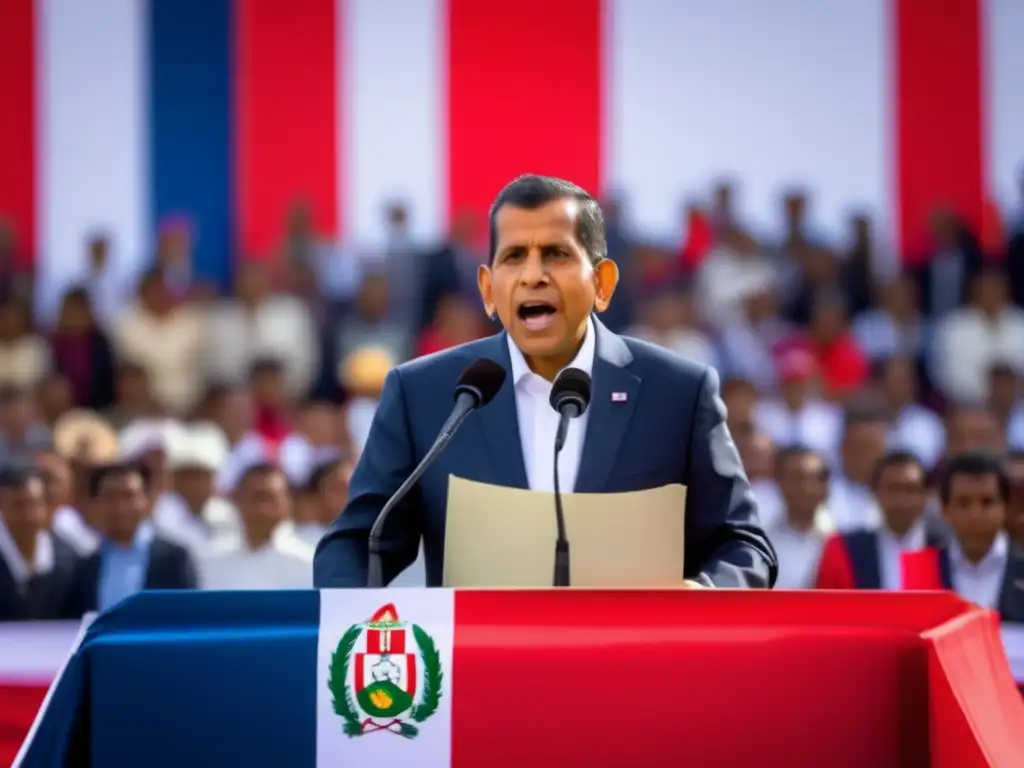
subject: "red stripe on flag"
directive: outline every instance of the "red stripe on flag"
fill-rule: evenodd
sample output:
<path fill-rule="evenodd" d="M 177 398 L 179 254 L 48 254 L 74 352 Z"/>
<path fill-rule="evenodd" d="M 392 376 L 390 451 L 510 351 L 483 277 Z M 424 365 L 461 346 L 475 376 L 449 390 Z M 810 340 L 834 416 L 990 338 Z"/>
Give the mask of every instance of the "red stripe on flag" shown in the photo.
<path fill-rule="evenodd" d="M 3 116 L 0 120 L 0 168 L 2 172 L 0 183 L 0 220 L 6 219 L 13 228 L 19 257 L 26 263 L 30 263 L 35 247 L 35 200 L 36 194 L 35 171 L 35 69 L 34 52 L 35 24 L 33 0 L 0 0 L 0 102 L 3 106 Z"/>
<path fill-rule="evenodd" d="M 519 0 L 515 3 L 448 0 L 448 98 L 449 214 L 484 213 L 499 190 L 514 177 L 527 172 L 565 177 L 597 195 L 601 179 L 603 106 L 602 61 L 602 3 L 598 0 Z"/>
<path fill-rule="evenodd" d="M 0 765 L 11 765 L 21 745 L 28 733 L 46 694 L 48 685 L 24 685 L 0 683 Z M 0 3 L 0 15 L 5 7 Z"/>
<path fill-rule="evenodd" d="M 947 0 L 938 4 L 932 0 L 894 0 L 895 81 L 897 196 L 901 247 L 905 257 L 916 258 L 926 244 L 926 222 L 929 211 L 937 205 L 950 204 L 973 228 L 981 227 L 984 193 L 983 187 L 982 30 L 980 0 Z"/>
<path fill-rule="evenodd" d="M 240 246 L 245 255 L 265 255 L 282 241 L 287 211 L 296 200 L 303 199 L 310 203 L 315 230 L 322 235 L 338 235 L 338 146 L 336 0 L 239 0 L 236 4 L 237 106 L 238 153 L 236 163 Z"/>

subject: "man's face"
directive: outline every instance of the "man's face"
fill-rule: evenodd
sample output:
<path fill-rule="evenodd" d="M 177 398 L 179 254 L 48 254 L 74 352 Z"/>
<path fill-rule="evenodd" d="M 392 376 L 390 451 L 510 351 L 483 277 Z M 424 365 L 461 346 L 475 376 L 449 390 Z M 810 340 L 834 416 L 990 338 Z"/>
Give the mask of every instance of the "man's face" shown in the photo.
<path fill-rule="evenodd" d="M 32 478 L 21 487 L 3 489 L 0 493 L 0 518 L 14 535 L 30 534 L 46 527 L 47 521 L 43 482 L 37 478 Z"/>
<path fill-rule="evenodd" d="M 788 457 L 781 468 L 779 488 L 790 514 L 795 514 L 809 520 L 821 503 L 825 500 L 828 490 L 828 486 L 823 459 L 812 453 L 802 453 Z"/>
<path fill-rule="evenodd" d="M 130 540 L 148 511 L 148 498 L 142 476 L 137 472 L 105 477 L 98 490 L 97 500 L 97 511 L 106 534 L 115 541 L 126 542 Z"/>
<path fill-rule="evenodd" d="M 851 424 L 847 429 L 842 442 L 842 459 L 844 472 L 852 480 L 863 485 L 868 485 L 873 467 L 886 451 L 886 424 L 872 421 Z"/>
<path fill-rule="evenodd" d="M 479 269 L 479 288 L 487 313 L 496 312 L 517 346 L 528 358 L 570 361 L 585 331 L 587 318 L 593 310 L 604 311 L 608 306 L 618 278 L 618 268 L 608 260 L 595 267 L 576 235 L 578 204 L 571 199 L 560 199 L 531 210 L 508 206 L 499 210 L 496 221 L 496 246 L 492 264 Z"/>
<path fill-rule="evenodd" d="M 253 475 L 246 479 L 239 491 L 237 500 L 240 513 L 247 520 L 264 523 L 276 523 L 288 517 L 290 513 L 290 501 L 288 485 L 284 474 L 280 472 L 267 472 Z"/>
<path fill-rule="evenodd" d="M 184 466 L 175 470 L 172 477 L 173 486 L 175 491 L 180 494 L 193 509 L 198 509 L 214 495 L 214 473 L 204 467 L 198 466 Z"/>
<path fill-rule="evenodd" d="M 923 514 L 927 501 L 927 491 L 923 469 L 914 462 L 889 465 L 881 472 L 875 492 L 878 503 L 889 526 L 894 532 L 904 532 Z"/>
<path fill-rule="evenodd" d="M 995 474 L 979 475 L 958 474 L 951 478 L 948 502 L 943 505 L 943 515 L 955 532 L 965 551 L 982 554 L 988 551 L 998 533 L 1004 526 L 1006 519 L 1006 506 L 1001 496 L 998 479 Z"/>

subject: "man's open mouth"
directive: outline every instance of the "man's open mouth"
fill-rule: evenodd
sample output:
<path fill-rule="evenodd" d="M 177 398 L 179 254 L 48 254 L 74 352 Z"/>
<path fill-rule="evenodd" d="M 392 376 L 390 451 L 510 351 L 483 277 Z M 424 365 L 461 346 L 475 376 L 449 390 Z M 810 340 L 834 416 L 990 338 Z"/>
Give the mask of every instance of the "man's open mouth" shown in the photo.
<path fill-rule="evenodd" d="M 520 319 L 529 330 L 540 330 L 546 328 L 552 321 L 556 313 L 556 308 L 552 304 L 544 302 L 526 302 L 519 306 L 517 313 Z"/>

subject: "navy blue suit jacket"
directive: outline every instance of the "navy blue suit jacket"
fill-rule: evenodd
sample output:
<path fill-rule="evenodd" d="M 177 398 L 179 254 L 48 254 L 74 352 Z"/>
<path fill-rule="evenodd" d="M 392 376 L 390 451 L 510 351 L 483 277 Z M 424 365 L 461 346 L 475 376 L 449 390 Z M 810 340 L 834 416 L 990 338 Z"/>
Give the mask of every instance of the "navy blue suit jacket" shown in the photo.
<path fill-rule="evenodd" d="M 684 577 L 721 587 L 767 588 L 775 583 L 777 558 L 758 520 L 756 503 L 725 422 L 726 413 L 715 371 L 644 342 L 615 335 L 595 320 L 596 344 L 590 412 L 575 492 L 632 492 L 681 482 L 687 486 Z M 362 587 L 367 583 L 367 536 L 379 511 L 430 448 L 449 413 L 453 390 L 462 371 L 477 358 L 491 358 L 511 371 L 507 333 L 503 333 L 409 362 L 393 370 L 387 377 L 366 446 L 351 479 L 349 502 L 316 548 L 314 582 L 317 587 Z M 492 402 L 474 414 L 401 505 L 389 517 L 382 540 L 385 580 L 390 581 L 415 560 L 422 536 L 428 586 L 442 585 L 448 475 L 506 487 L 528 488 L 511 375 Z M 612 393 L 626 393 L 625 401 L 612 402 Z"/>

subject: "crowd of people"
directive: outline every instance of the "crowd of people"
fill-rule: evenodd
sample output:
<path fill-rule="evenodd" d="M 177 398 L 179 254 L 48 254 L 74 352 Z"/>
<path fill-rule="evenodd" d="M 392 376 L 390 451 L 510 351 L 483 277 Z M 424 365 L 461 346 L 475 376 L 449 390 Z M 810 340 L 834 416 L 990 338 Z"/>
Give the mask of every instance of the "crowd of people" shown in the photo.
<path fill-rule="evenodd" d="M 313 546 L 345 505 L 348 479 L 368 433 L 385 375 L 396 364 L 501 330 L 480 308 L 475 269 L 487 258 L 486 221 L 460 214 L 443 245 L 416 243 L 407 234 L 410 212 L 397 203 L 385 212 L 389 246 L 371 253 L 318 238 L 305 207 L 296 203 L 275 252 L 240 261 L 231 290 L 205 284 L 193 273 L 188 218 L 169 219 L 158 231 L 151 267 L 141 276 L 117 270 L 117 244 L 100 231 L 83 244 L 81 273 L 66 276 L 57 312 L 35 300 L 44 292 L 18 258 L 17 233 L 0 223 L 0 620 L 75 618 L 145 588 L 273 589 L 310 587 Z M 934 545 L 956 567 L 948 585 L 976 602 L 996 607 L 1011 544 L 1024 533 L 1024 308 L 1024 219 L 1008 212 L 1005 237 L 981 239 L 948 211 L 934 212 L 928 253 L 880 254 L 868 217 L 852 216 L 849 232 L 823 238 L 813 230 L 813 199 L 797 191 L 780 200 L 780 238 L 757 237 L 734 211 L 732 186 L 723 183 L 691 215 L 687 236 L 677 249 L 647 243 L 628 226 L 628 200 L 606 201 L 608 254 L 620 265 L 622 280 L 602 323 L 718 368 L 729 421 L 781 566 L 778 587 L 912 587 L 893 557 Z M 875 537 L 874 584 L 865 583 L 848 535 Z M 399 578 L 422 584 L 420 564 Z M 1000 572 L 996 583 L 975 574 Z"/>

